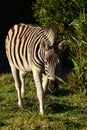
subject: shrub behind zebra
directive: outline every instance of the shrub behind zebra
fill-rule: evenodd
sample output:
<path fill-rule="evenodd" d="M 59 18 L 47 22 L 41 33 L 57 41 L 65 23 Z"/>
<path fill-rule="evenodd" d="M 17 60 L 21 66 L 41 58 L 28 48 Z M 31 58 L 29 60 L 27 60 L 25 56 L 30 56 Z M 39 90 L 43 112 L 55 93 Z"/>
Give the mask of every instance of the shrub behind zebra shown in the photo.
<path fill-rule="evenodd" d="M 18 106 L 21 108 L 23 106 L 22 99 L 25 95 L 24 78 L 26 73 L 27 73 L 30 71 L 32 71 L 34 80 L 35 81 L 35 85 L 37 89 L 37 96 L 39 101 L 40 113 L 40 114 L 44 114 L 44 94 L 47 88 L 48 85 L 51 92 L 54 91 L 56 91 L 57 87 L 57 85 L 56 84 L 56 88 L 54 84 L 56 77 L 56 72 L 55 72 L 60 63 L 60 60 L 54 48 L 55 39 L 56 35 L 56 30 L 51 26 L 47 26 L 43 28 L 38 26 L 37 27 L 30 25 L 21 23 L 16 25 L 15 25 L 10 29 L 6 38 L 5 44 L 6 48 L 6 53 L 11 69 L 12 74 L 15 82 L 15 86 L 17 91 L 18 97 Z M 58 44 L 61 46 L 62 46 L 62 44 Z"/>

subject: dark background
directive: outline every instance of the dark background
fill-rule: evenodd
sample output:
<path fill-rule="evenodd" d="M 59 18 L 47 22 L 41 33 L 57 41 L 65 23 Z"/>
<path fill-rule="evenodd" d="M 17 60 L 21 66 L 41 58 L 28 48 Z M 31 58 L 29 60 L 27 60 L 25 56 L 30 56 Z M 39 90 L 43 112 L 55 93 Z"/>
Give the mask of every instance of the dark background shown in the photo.
<path fill-rule="evenodd" d="M 5 53 L 5 40 L 7 33 L 11 27 L 15 24 L 20 23 L 25 23 L 34 24 L 36 22 L 33 16 L 32 3 L 33 2 L 35 2 L 35 0 L 1 0 L 0 3 L 0 73 L 10 72 L 8 71 L 10 71 L 7 59 Z"/>
<path fill-rule="evenodd" d="M 20 23 L 36 24 L 37 24 L 33 16 L 33 13 L 32 4 L 35 4 L 33 3 L 37 1 L 35 0 L 0 0 L 0 74 L 5 73 L 6 73 L 10 72 L 10 68 L 5 52 L 5 40 L 7 33 L 11 27 L 15 24 Z M 68 65 L 70 68 L 71 66 L 71 61 L 70 63 L 68 59 L 67 61 L 69 52 L 70 51 L 66 52 L 65 52 L 62 57 L 63 57 L 62 60 L 64 64 L 63 66 L 66 67 Z"/>
<path fill-rule="evenodd" d="M 6 35 L 8 31 L 13 25 L 21 22 L 26 23 L 33 23 L 35 22 L 33 17 L 32 2 L 35 0 L 2 0 L 4 1 L 0 1 L 0 53 L 4 53 L 4 42 Z"/>

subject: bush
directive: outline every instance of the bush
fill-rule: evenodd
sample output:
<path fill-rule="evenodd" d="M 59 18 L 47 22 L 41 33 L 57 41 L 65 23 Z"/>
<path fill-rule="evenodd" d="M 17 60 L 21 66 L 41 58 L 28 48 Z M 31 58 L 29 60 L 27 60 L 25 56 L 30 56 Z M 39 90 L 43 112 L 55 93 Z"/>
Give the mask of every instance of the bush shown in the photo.
<path fill-rule="evenodd" d="M 77 88 L 77 89 L 79 88 L 81 92 L 82 92 L 85 87 L 85 91 L 87 88 L 87 15 L 83 13 L 84 14 L 80 14 L 79 18 L 74 20 L 70 25 L 71 27 L 72 25 L 75 29 L 75 36 L 72 36 L 71 40 L 70 38 L 69 40 L 70 48 L 72 53 L 70 58 L 72 61 L 74 65 L 74 68 L 73 68 L 71 77 L 69 79 L 69 83 L 72 89 L 73 88 Z M 85 93 L 87 93 L 86 90 Z"/>
<path fill-rule="evenodd" d="M 86 54 L 87 46 L 87 14 L 86 16 L 87 10 L 84 9 L 87 7 L 87 2 L 84 0 L 46 0 L 36 0 L 36 3 L 33 3 L 34 16 L 37 22 L 41 25 L 50 24 L 48 23 L 55 25 L 56 28 L 58 33 L 57 38 L 57 42 L 58 42 L 64 39 L 65 40 L 67 41 L 69 48 L 69 57 L 71 61 L 72 61 L 74 66 L 72 71 L 70 75 L 67 79 L 66 84 L 71 88 L 80 89 L 82 92 L 84 87 L 86 91 L 87 85 L 87 52 Z"/>
<path fill-rule="evenodd" d="M 70 35 L 71 34 L 73 33 L 73 30 L 71 26 L 68 25 L 75 19 L 79 17 L 79 13 L 82 12 L 83 8 L 85 4 L 83 1 L 79 0 L 68 0 L 70 1 L 66 0 L 35 0 L 37 1 L 33 3 L 34 16 L 37 22 L 41 25 L 46 25 L 50 23 L 51 24 L 55 25 L 56 28 L 58 33 L 58 37 L 57 40 L 60 41 L 63 39 L 67 39 Z"/>

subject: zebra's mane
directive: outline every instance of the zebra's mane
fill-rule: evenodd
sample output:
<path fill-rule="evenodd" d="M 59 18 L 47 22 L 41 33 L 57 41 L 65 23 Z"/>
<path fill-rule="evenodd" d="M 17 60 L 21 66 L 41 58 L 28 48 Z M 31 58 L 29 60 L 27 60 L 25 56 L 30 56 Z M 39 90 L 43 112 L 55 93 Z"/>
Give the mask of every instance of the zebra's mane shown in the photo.
<path fill-rule="evenodd" d="M 51 47 L 53 45 L 56 37 L 56 33 L 57 33 L 55 28 L 51 25 L 46 25 L 48 26 L 43 27 L 43 29 L 45 32 L 51 44 Z"/>
<path fill-rule="evenodd" d="M 53 49 L 50 49 L 48 52 L 47 57 L 46 55 L 46 60 L 49 62 L 53 62 L 55 65 L 58 64 L 59 60 L 58 61 L 58 56 Z"/>

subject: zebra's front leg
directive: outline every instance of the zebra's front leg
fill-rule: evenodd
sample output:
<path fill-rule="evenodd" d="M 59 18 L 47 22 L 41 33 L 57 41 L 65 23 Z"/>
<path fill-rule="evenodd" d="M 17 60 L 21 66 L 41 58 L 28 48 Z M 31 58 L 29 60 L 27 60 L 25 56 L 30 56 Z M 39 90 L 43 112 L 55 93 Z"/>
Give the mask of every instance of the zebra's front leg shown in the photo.
<path fill-rule="evenodd" d="M 37 90 L 37 96 L 39 101 L 40 113 L 40 114 L 44 114 L 44 93 L 42 85 L 42 76 L 41 72 L 38 71 L 34 69 L 33 72 L 34 79 Z"/>
<path fill-rule="evenodd" d="M 48 76 L 44 74 L 42 76 L 42 84 L 44 92 L 45 93 L 47 88 L 48 80 Z"/>

